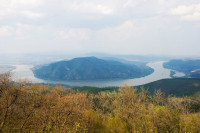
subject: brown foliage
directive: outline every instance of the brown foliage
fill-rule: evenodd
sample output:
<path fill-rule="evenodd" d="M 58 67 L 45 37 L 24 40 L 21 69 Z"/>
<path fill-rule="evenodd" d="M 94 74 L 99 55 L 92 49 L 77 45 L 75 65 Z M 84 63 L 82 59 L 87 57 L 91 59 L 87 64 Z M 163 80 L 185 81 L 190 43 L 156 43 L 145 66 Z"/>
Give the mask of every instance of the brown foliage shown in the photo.
<path fill-rule="evenodd" d="M 0 77 L 0 132 L 54 132 L 63 133 L 67 132 L 72 133 L 86 132 L 95 133 L 110 133 L 147 132 L 145 133 L 152 132 L 200 132 L 200 116 L 196 109 L 197 103 L 200 102 L 190 98 L 165 97 L 160 90 L 156 91 L 152 97 L 146 90 L 139 91 L 126 85 L 120 88 L 118 92 L 101 92 L 97 94 L 88 94 L 88 95 L 68 89 L 60 85 L 53 87 L 42 85 L 28 85 L 24 83 L 13 83 L 10 79 L 10 74 L 1 76 Z"/>

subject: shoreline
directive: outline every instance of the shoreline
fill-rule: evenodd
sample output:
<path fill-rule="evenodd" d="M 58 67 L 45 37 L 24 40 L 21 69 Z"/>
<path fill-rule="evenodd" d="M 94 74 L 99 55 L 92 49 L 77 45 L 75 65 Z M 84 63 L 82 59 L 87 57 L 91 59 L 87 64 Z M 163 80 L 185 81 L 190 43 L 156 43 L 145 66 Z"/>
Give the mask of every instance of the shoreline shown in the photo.
<path fill-rule="evenodd" d="M 60 84 L 72 86 L 77 86 L 81 87 L 84 86 L 103 87 L 119 87 L 123 85 L 125 83 L 129 84 L 131 86 L 136 86 L 141 85 L 152 82 L 162 79 L 166 79 L 171 78 L 170 75 L 170 73 L 171 69 L 167 69 L 163 67 L 163 63 L 166 61 L 159 61 L 155 62 L 151 62 L 146 65 L 150 67 L 155 71 L 153 73 L 144 77 L 129 79 L 108 80 L 104 80 L 86 81 L 55 81 L 43 80 L 35 77 L 31 69 L 32 69 L 33 66 L 31 65 L 12 65 L 16 67 L 17 68 L 11 71 L 14 75 L 13 80 L 16 81 L 22 81 L 23 79 L 25 80 L 32 81 L 32 83 L 36 83 L 53 84 Z"/>

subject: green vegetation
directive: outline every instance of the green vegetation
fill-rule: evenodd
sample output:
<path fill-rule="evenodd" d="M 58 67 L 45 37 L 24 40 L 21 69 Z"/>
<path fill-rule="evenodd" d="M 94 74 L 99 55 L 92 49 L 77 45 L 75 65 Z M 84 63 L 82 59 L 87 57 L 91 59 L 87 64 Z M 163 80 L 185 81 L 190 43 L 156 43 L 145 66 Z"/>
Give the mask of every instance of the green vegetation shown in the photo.
<path fill-rule="evenodd" d="M 85 86 L 83 87 L 72 87 L 73 90 L 81 92 L 88 93 L 98 94 L 100 92 L 109 92 L 118 91 L 119 87 L 107 87 L 101 88 L 95 87 Z"/>
<path fill-rule="evenodd" d="M 186 74 L 186 77 L 199 78 L 200 78 L 200 60 L 171 60 L 171 61 L 164 63 L 164 67 L 170 69 L 176 70 L 182 72 Z"/>
<path fill-rule="evenodd" d="M 85 93 L 68 89 L 59 85 L 53 87 L 45 85 L 33 84 L 35 85 L 30 85 L 25 82 L 19 83 L 10 82 L 10 76 L 8 74 L 0 76 L 0 133 L 15 132 L 15 133 L 38 132 L 65 133 L 124 133 L 135 132 L 142 133 L 144 132 L 149 133 L 153 132 L 157 133 L 164 132 L 174 132 L 178 133 L 187 132 L 195 133 L 200 132 L 200 94 L 196 93 L 194 98 L 184 97 L 166 97 L 159 89 L 150 95 L 148 91 L 144 90 L 139 91 L 126 85 L 118 89 L 118 91 L 106 92 L 99 92 L 95 94 L 91 93 Z"/>
<path fill-rule="evenodd" d="M 144 87 L 142 88 L 148 89 L 149 92 L 153 93 L 156 89 L 160 89 L 161 91 L 167 95 L 184 96 L 190 96 L 200 91 L 200 79 L 184 78 L 176 78 L 174 79 L 164 79 L 160 80 L 150 83 L 141 86 L 137 86 L 138 89 Z"/>
<path fill-rule="evenodd" d="M 139 65 L 144 67 L 139 67 L 138 65 L 128 64 L 124 64 L 117 61 L 105 60 L 99 59 L 95 57 L 84 57 L 80 58 L 76 58 L 69 61 L 62 61 L 50 64 L 46 66 L 38 67 L 36 67 L 33 71 L 36 77 L 43 79 L 54 80 L 60 80 L 64 81 L 69 80 L 87 80 L 116 79 L 132 78 L 141 77 L 151 74 L 154 70 L 148 67 L 144 64 Z"/>
<path fill-rule="evenodd" d="M 149 93 L 152 94 L 157 90 L 159 89 L 160 90 L 167 96 L 171 95 L 176 96 L 191 96 L 198 92 L 200 92 L 200 79 L 186 78 L 176 78 L 172 79 L 164 79 L 149 83 L 144 85 L 137 86 L 133 87 L 139 90 L 143 89 L 148 90 Z M 103 88 L 93 87 L 71 87 L 75 90 L 77 90 L 81 92 L 93 93 L 96 94 L 103 91 L 110 92 L 114 91 L 118 91 L 119 87 L 107 87 Z"/>

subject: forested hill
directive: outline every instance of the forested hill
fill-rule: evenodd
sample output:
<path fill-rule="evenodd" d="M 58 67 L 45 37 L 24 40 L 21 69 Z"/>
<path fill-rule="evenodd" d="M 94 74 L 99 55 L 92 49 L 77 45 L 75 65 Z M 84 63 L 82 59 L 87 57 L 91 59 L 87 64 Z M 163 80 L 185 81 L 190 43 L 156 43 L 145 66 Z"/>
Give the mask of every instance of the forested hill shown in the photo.
<path fill-rule="evenodd" d="M 198 60 L 182 60 L 178 59 L 180 60 L 172 60 L 168 62 L 164 63 L 164 67 L 167 68 L 175 70 L 182 72 L 186 74 L 186 77 L 199 78 L 200 78 L 200 62 L 199 58 Z"/>
<path fill-rule="evenodd" d="M 143 89 L 143 88 L 149 92 L 151 94 L 155 94 L 153 93 L 157 90 L 161 90 L 166 96 L 174 95 L 172 96 L 191 96 L 195 94 L 200 92 L 200 79 L 188 78 L 175 78 L 171 79 L 163 79 L 146 84 L 144 85 L 136 86 L 132 87 L 135 88 L 139 90 Z M 77 90 L 81 92 L 93 93 L 96 94 L 103 91 L 106 92 L 118 91 L 119 87 L 103 87 L 105 88 L 91 87 L 86 86 L 84 87 L 71 87 L 75 90 Z"/>
<path fill-rule="evenodd" d="M 159 89 L 167 95 L 185 96 L 190 96 L 198 92 L 200 92 L 200 79 L 188 78 L 175 78 L 173 79 L 164 79 L 160 80 L 150 83 L 143 85 L 135 87 L 137 88 L 141 88 L 143 87 L 153 94 L 156 91 L 154 90 L 159 90 Z"/>
<path fill-rule="evenodd" d="M 125 64 L 117 61 L 105 60 L 94 57 L 83 57 L 81 58 L 77 58 L 67 61 L 62 61 L 50 64 L 46 66 L 36 67 L 33 71 L 36 77 L 43 79 L 54 80 L 87 80 L 108 79 L 117 79 L 132 78 L 136 78 L 140 77 L 145 76 L 152 73 L 153 71 L 154 70 L 146 66 L 144 67 L 138 67 L 137 65 L 131 64 Z"/>

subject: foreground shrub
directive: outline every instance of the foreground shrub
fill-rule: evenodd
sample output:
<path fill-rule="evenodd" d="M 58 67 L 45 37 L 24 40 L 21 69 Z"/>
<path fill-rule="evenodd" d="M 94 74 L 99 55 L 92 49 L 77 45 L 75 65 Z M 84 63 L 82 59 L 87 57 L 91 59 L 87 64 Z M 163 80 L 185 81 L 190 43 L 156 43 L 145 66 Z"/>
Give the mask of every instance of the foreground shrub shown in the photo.
<path fill-rule="evenodd" d="M 154 95 L 149 95 L 146 90 L 139 91 L 126 85 L 118 89 L 118 91 L 108 92 L 100 92 L 96 94 L 87 94 L 71 90 L 59 85 L 52 87 L 44 85 L 32 85 L 24 83 L 15 83 L 11 81 L 9 75 L 0 76 L 0 133 L 5 132 L 34 132 L 71 133 L 133 133 L 135 132 L 140 133 L 147 132 L 145 133 L 175 132 L 191 132 L 193 133 L 200 132 L 200 123 L 199 100 L 186 97 L 181 98 L 175 97 L 165 97 L 161 91 L 155 91 Z"/>

